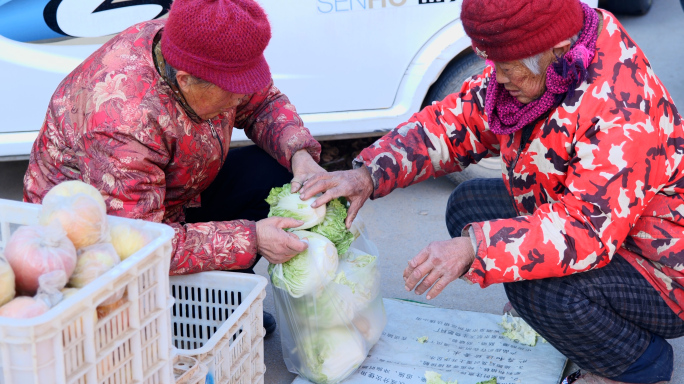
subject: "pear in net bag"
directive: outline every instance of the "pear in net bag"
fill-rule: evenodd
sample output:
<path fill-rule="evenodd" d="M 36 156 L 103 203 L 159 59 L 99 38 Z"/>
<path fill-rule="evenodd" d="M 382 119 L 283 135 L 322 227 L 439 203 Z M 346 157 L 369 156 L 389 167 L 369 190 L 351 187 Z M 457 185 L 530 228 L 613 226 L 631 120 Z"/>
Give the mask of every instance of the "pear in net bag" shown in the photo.
<path fill-rule="evenodd" d="M 41 213 L 39 220 L 40 224 L 47 225 L 54 223 L 59 223 L 65 231 L 77 250 L 94 244 L 109 240 L 109 232 L 104 199 L 95 188 L 80 181 L 68 181 L 57 185 L 50 190 L 43 199 Z"/>
<path fill-rule="evenodd" d="M 76 264 L 76 251 L 73 245 L 60 225 L 54 224 L 49 226 L 33 225 L 19 227 L 12 235 L 8 241 L 4 251 L 5 258 L 12 268 L 15 278 L 16 290 L 18 294 L 30 296 L 35 295 L 39 285 L 39 278 L 44 274 L 57 270 L 63 271 L 67 277 L 71 275 Z"/>

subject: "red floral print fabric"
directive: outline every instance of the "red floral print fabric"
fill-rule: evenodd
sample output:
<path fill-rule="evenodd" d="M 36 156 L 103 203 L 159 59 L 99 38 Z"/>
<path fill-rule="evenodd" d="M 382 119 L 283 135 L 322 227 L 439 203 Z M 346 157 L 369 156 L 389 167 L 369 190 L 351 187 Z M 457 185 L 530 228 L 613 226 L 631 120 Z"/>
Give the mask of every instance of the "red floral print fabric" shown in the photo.
<path fill-rule="evenodd" d="M 210 185 L 224 164 L 234 127 L 243 128 L 249 138 L 289 169 L 291 156 L 300 149 L 307 149 L 317 161 L 320 154 L 320 145 L 310 134 L 287 98 L 272 83 L 233 109 L 218 116 L 211 121 L 193 122 L 173 97 L 172 91 L 155 70 L 152 54 L 153 37 L 164 27 L 164 19 L 137 24 L 111 39 L 89 57 L 62 81 L 51 99 L 44 123 L 33 146 L 28 169 L 24 179 L 24 201 L 39 203 L 51 187 L 65 180 L 79 179 L 98 188 L 104 196 L 110 215 L 165 223 L 173 227 L 176 232 L 171 270 L 172 275 L 212 270 L 244 269 L 252 265 L 256 254 L 256 234 L 254 222 L 243 220 L 190 224 L 184 224 L 184 208 L 199 204 L 200 193 Z"/>

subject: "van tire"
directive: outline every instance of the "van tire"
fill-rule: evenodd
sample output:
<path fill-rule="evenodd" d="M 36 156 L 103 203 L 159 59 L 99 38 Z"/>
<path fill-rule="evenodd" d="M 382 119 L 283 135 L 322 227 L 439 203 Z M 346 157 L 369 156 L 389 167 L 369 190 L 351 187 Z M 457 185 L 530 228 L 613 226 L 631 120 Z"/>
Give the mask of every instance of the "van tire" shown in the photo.
<path fill-rule="evenodd" d="M 434 101 L 440 101 L 450 94 L 460 91 L 464 82 L 473 76 L 481 73 L 486 65 L 484 61 L 472 52 L 460 58 L 449 63 L 435 83 L 430 88 L 425 99 L 423 107 L 429 105 Z M 463 171 L 450 174 L 446 177 L 456 185 L 468 180 L 478 178 L 502 178 L 502 173 L 499 165 L 500 157 L 486 159 L 479 164 L 471 165 Z"/>
<path fill-rule="evenodd" d="M 652 5 L 652 0 L 599 0 L 599 7 L 616 14 L 631 15 L 645 15 L 650 9 Z"/>
<path fill-rule="evenodd" d="M 484 60 L 473 53 L 469 53 L 464 56 L 449 63 L 435 83 L 431 85 L 428 91 L 422 107 L 429 105 L 434 101 L 440 101 L 450 94 L 460 91 L 464 82 L 473 76 L 482 73 L 486 65 Z"/>

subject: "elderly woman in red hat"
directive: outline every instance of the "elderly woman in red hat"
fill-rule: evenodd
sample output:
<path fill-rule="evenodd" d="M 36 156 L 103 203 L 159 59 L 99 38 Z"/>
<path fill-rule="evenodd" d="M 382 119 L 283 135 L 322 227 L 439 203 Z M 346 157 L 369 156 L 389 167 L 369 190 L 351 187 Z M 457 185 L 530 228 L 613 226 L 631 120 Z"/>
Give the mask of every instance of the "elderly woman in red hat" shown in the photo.
<path fill-rule="evenodd" d="M 321 146 L 312 137 L 286 96 L 275 87 L 263 53 L 271 37 L 270 25 L 262 8 L 252 0 L 175 0 L 167 19 L 139 23 L 115 36 L 89 57 L 62 81 L 51 99 L 45 121 L 34 144 L 25 178 L 24 200 L 38 204 L 51 187 L 63 181 L 79 179 L 96 187 L 103 194 L 109 214 L 170 224 L 175 230 L 170 274 L 183 274 L 214 270 L 250 270 L 262 255 L 271 263 L 283 263 L 308 246 L 283 230 L 302 224 L 297 219 L 267 218 L 268 206 L 264 200 L 271 188 L 293 181 L 293 189 L 300 189 L 298 182 L 323 169 L 317 165 Z M 229 150 L 233 128 L 242 128 L 257 146 Z M 264 323 L 268 334 L 275 329 L 275 319 L 266 313 Z"/>
<path fill-rule="evenodd" d="M 357 170 L 318 175 L 308 180 L 302 190 L 303 199 L 325 190 L 317 205 L 339 196 L 347 196 L 351 204 L 348 225 L 366 199 L 383 197 L 393 190 L 460 170 L 489 156 L 501 155 L 503 179 L 479 179 L 460 184 L 449 198 L 445 221 L 453 239 L 432 243 L 411 260 L 404 273 L 406 289 L 433 298 L 458 277 L 483 287 L 502 282 L 513 307 L 537 332 L 584 370 L 566 381 L 580 383 L 654 383 L 670 379 L 673 371 L 673 350 L 665 339 L 684 336 L 684 131 L 680 114 L 644 55 L 611 13 L 591 8 L 577 0 L 463 0 L 461 16 L 466 33 L 471 37 L 474 51 L 489 64 L 482 74 L 465 82 L 459 92 L 429 106 L 364 150 L 356 160 Z"/>

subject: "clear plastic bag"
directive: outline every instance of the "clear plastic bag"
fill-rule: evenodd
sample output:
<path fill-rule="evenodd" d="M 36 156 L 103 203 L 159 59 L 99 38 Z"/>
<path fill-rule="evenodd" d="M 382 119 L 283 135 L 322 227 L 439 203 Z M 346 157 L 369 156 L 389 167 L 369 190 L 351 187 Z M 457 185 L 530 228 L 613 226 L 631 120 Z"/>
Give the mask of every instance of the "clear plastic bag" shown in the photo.
<path fill-rule="evenodd" d="M 378 340 L 387 322 L 379 286 L 380 282 L 380 274 L 377 265 L 378 250 L 369 239 L 362 225 L 356 225 L 360 230 L 355 233 L 356 239 L 352 244 L 348 252 L 340 256 L 334 279 L 326 284 L 322 290 L 294 297 L 287 291 L 273 284 L 274 296 L 284 358 L 288 370 L 319 384 L 333 384 L 342 381 L 354 372 L 364 361 L 369 351 Z"/>
<path fill-rule="evenodd" d="M 68 277 L 64 271 L 60 270 L 56 270 L 42 275 L 39 278 L 39 286 L 35 298 L 43 300 L 51 309 L 53 307 L 63 300 L 64 296 L 61 291 L 67 285 Z"/>

